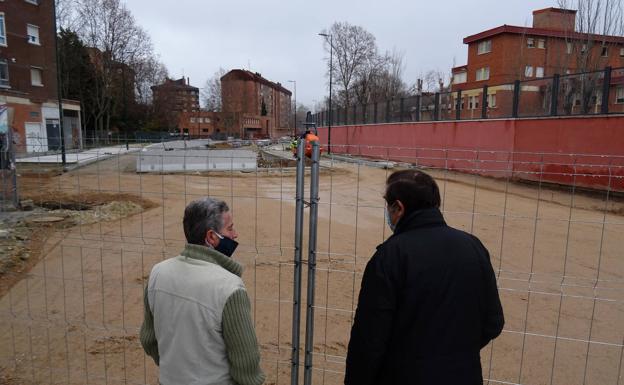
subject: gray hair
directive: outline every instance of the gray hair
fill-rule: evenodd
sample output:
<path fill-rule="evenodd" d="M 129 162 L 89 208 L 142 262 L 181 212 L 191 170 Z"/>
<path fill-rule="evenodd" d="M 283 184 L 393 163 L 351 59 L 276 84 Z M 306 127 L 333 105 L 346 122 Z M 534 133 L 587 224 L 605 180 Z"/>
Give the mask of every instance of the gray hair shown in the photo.
<path fill-rule="evenodd" d="M 191 244 L 204 245 L 206 233 L 209 229 L 220 233 L 223 227 L 223 213 L 229 211 L 228 205 L 223 201 L 216 199 L 207 197 L 202 199 L 196 200 L 187 205 L 185 209 L 183 222 L 184 232 L 186 237 L 187 243 Z"/>

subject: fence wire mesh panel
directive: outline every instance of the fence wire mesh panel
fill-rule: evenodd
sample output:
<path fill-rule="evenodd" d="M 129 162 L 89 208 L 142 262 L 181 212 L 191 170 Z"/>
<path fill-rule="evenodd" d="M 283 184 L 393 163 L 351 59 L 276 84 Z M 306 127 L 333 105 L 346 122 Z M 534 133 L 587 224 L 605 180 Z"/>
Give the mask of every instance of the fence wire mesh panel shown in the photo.
<path fill-rule="evenodd" d="M 472 149 L 345 146 L 332 144 L 332 155 L 321 159 L 317 252 L 313 384 L 342 384 L 348 343 L 364 267 L 376 249 L 390 234 L 384 218 L 384 181 L 392 172 L 399 169 L 419 168 L 434 176 L 440 187 L 443 203 L 442 210 L 448 224 L 476 235 L 488 248 L 496 275 L 506 320 L 503 334 L 481 351 L 484 378 L 488 384 L 621 384 L 624 342 L 624 261 L 623 257 L 624 203 L 621 193 L 624 189 L 624 158 L 573 154 L 518 153 Z"/>
<path fill-rule="evenodd" d="M 138 332 L 143 319 L 143 293 L 152 265 L 179 254 L 185 243 L 181 220 L 185 205 L 198 198 L 209 196 L 225 200 L 232 210 L 240 244 L 234 257 L 246 267 L 243 276 L 252 304 L 252 313 L 262 356 L 262 367 L 267 376 L 267 384 L 289 383 L 290 375 L 293 304 L 293 250 L 295 210 L 295 161 L 282 145 L 260 148 L 254 146 L 233 148 L 225 143 L 207 146 L 207 141 L 178 141 L 147 146 L 135 144 L 99 148 L 67 155 L 66 173 L 62 171 L 60 154 L 37 155 L 21 154 L 18 160 L 18 181 L 22 202 L 33 210 L 3 214 L 0 284 L 0 381 L 19 384 L 158 384 L 157 368 L 140 346 Z"/>
<path fill-rule="evenodd" d="M 300 359 L 299 383 L 303 382 L 304 349 L 293 350 L 295 204 L 309 201 L 309 160 L 305 176 L 305 195 L 296 200 L 296 163 L 289 148 L 279 144 L 261 148 L 196 141 L 176 141 L 164 143 L 120 145 L 67 154 L 66 173 L 60 164 L 60 154 L 18 154 L 17 165 L 20 199 L 33 210 L 3 214 L 0 292 L 0 379 L 21 384 L 157 384 L 157 367 L 144 354 L 137 337 L 143 317 L 143 291 L 152 265 L 179 253 L 185 243 L 181 222 L 184 205 L 203 196 L 222 198 L 230 205 L 241 244 L 234 257 L 245 266 L 244 279 L 251 301 L 267 384 L 290 384 L 293 353 Z M 624 359 L 624 261 L 622 257 L 624 222 L 624 158 L 585 154 L 527 153 L 471 149 L 352 146 L 332 144 L 332 154 L 320 157 L 313 337 L 310 348 L 311 383 L 333 385 L 343 382 L 346 353 L 363 270 L 378 244 L 391 235 L 384 219 L 384 180 L 396 169 L 419 168 L 433 174 L 441 189 L 444 217 L 450 225 L 477 235 L 488 248 L 497 277 L 506 319 L 504 333 L 481 352 L 484 378 L 491 384 L 622 384 Z M 307 265 L 309 214 L 305 209 L 301 251 Z M 304 340 L 305 316 L 301 311 L 300 340 Z M 408 115 L 415 104 L 404 102 L 403 111 Z M 301 293 L 308 290 L 304 271 Z M 366 110 L 357 108 L 356 118 Z"/>

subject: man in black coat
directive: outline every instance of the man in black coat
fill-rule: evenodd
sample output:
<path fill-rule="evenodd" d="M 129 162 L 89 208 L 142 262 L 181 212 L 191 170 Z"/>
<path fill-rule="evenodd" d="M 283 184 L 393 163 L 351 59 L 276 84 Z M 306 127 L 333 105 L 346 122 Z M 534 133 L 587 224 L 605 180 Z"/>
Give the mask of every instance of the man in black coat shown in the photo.
<path fill-rule="evenodd" d="M 440 193 L 436 182 L 427 174 L 414 170 L 394 172 L 387 180 L 385 196 L 387 221 L 394 234 L 378 247 L 376 252 L 367 265 L 363 276 L 359 298 L 347 354 L 345 385 L 475 385 L 483 383 L 479 351 L 502 332 L 504 319 L 493 270 L 487 250 L 475 236 L 447 226 L 440 211 Z"/>

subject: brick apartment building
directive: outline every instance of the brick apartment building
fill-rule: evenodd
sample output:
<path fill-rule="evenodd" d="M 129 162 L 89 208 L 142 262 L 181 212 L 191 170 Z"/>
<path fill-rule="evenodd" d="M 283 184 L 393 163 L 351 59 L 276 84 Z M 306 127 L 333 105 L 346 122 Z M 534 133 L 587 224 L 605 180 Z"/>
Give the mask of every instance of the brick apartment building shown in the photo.
<path fill-rule="evenodd" d="M 549 108 L 551 80 L 546 78 L 561 75 L 560 92 L 570 94 L 569 110 L 581 108 L 580 91 L 575 91 L 580 79 L 576 73 L 602 70 L 607 67 L 624 67 L 624 37 L 586 34 L 578 33 L 575 29 L 577 11 L 554 8 L 533 11 L 533 27 L 523 27 L 504 25 L 469 36 L 462 41 L 469 46 L 467 64 L 452 69 L 452 92 L 461 91 L 460 109 L 462 119 L 480 118 L 484 101 L 483 90 L 487 86 L 486 104 L 488 117 L 510 115 L 510 111 L 501 109 L 510 108 L 513 95 L 513 84 L 515 80 L 522 80 L 520 101 L 522 110 L 528 114 L 540 114 Z M 610 85 L 609 112 L 624 112 L 624 71 L 618 69 L 612 73 Z M 586 103 L 591 103 L 587 110 L 599 110 L 601 102 L 602 75 L 593 74 L 581 79 L 587 84 L 588 79 L 593 80 L 592 86 L 598 90 Z M 454 110 L 458 104 L 454 97 L 449 103 Z M 586 59 L 584 67 L 580 59 Z"/>
<path fill-rule="evenodd" d="M 204 130 L 212 128 L 211 124 L 204 126 L 204 117 L 202 116 L 202 126 L 196 126 L 196 121 L 200 121 L 198 115 L 205 113 L 200 110 L 199 99 L 199 88 L 190 85 L 190 79 L 183 77 L 176 80 L 166 78 L 164 83 L 150 87 L 153 94 L 153 101 L 157 114 L 160 115 L 161 124 L 165 125 L 169 129 L 176 129 L 188 133 L 193 130 L 192 135 L 196 135 Z"/>
<path fill-rule="evenodd" d="M 6 108 L 8 115 L 7 122 L 13 134 L 13 139 L 18 151 L 37 152 L 59 150 L 61 145 L 57 88 L 54 19 L 54 10 L 52 1 L 28 0 L 0 1 L 0 107 Z M 81 147 L 81 141 L 80 102 L 63 100 L 63 120 L 65 145 L 68 149 Z"/>
<path fill-rule="evenodd" d="M 233 69 L 221 78 L 222 108 L 225 124 L 230 120 L 241 136 L 246 138 L 269 137 L 277 137 L 288 135 L 291 129 L 291 99 L 292 93 L 279 83 L 275 83 L 263 78 L 261 74 L 239 69 Z"/>
<path fill-rule="evenodd" d="M 292 129 L 290 125 L 291 101 L 291 92 L 283 87 L 280 83 L 274 83 L 264 78 L 260 74 L 238 69 L 234 69 L 221 77 L 221 87 L 222 111 L 218 112 L 205 111 L 199 108 L 198 89 L 189 85 L 188 80 L 180 79 L 175 81 L 169 80 L 162 85 L 152 87 L 154 94 L 154 102 L 158 105 L 172 104 L 176 115 L 175 121 L 180 131 L 193 137 L 208 137 L 217 134 L 251 139 L 256 138 L 278 137 L 288 135 Z"/>

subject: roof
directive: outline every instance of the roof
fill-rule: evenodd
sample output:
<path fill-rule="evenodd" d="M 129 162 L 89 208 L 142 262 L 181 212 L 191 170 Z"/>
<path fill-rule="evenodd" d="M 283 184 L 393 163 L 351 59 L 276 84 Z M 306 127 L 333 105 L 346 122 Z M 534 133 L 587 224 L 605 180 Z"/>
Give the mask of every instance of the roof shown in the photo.
<path fill-rule="evenodd" d="M 174 80 L 167 78 L 164 83 L 157 85 L 152 86 L 151 88 L 154 89 L 165 88 L 186 89 L 199 90 L 199 88 L 192 86 L 186 84 L 186 80 L 184 77 L 176 80 Z"/>
<path fill-rule="evenodd" d="M 549 37 L 566 38 L 573 40 L 583 40 L 604 41 L 608 43 L 624 44 L 624 36 L 614 36 L 593 34 L 589 34 L 559 30 L 554 30 L 538 28 L 523 27 L 507 25 L 503 25 L 477 34 L 466 37 L 463 41 L 464 44 L 468 44 L 495 36 L 506 33 L 513 34 L 518 34 Z"/>
<path fill-rule="evenodd" d="M 227 78 L 232 78 L 257 82 L 265 85 L 275 89 L 290 96 L 292 95 L 291 91 L 285 88 L 279 83 L 275 83 L 268 80 L 264 78 L 258 72 L 254 73 L 250 71 L 239 69 L 233 69 L 223 76 L 221 78 L 222 81 Z"/>
<path fill-rule="evenodd" d="M 466 71 L 468 67 L 467 63 L 466 65 L 463 65 L 452 68 L 451 70 L 453 73 L 457 72 Z"/>

